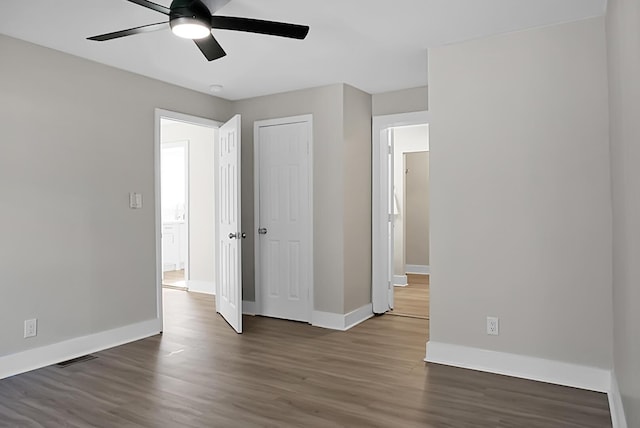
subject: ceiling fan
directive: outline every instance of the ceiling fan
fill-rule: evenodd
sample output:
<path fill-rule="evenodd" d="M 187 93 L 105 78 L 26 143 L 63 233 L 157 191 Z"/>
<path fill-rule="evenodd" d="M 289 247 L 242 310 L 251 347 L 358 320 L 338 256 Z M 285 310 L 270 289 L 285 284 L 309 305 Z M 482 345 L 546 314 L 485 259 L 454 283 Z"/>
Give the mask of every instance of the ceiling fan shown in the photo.
<path fill-rule="evenodd" d="M 295 24 L 229 16 L 212 15 L 208 7 L 200 0 L 173 0 L 169 8 L 146 0 L 127 0 L 131 2 L 169 16 L 169 22 L 155 23 L 120 31 L 89 37 L 88 40 L 99 41 L 105 41 L 137 34 L 162 30 L 170 27 L 173 33 L 180 37 L 192 39 L 209 62 L 224 57 L 226 53 L 211 33 L 211 29 L 221 29 L 257 33 L 297 39 L 303 39 L 308 35 L 309 27 Z"/>

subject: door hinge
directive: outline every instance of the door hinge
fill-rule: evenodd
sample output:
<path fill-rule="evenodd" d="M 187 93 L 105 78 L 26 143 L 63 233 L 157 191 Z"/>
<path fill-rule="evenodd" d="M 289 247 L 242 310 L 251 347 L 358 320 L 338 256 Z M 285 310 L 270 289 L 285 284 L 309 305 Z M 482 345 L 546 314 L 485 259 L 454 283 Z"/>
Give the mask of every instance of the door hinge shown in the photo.
<path fill-rule="evenodd" d="M 392 286 L 392 285 L 391 281 L 388 281 L 388 289 L 390 290 Z"/>
<path fill-rule="evenodd" d="M 390 144 L 388 147 L 388 152 L 389 154 L 393 154 L 393 148 Z"/>
<path fill-rule="evenodd" d="M 388 214 L 388 222 L 393 222 L 393 214 Z"/>

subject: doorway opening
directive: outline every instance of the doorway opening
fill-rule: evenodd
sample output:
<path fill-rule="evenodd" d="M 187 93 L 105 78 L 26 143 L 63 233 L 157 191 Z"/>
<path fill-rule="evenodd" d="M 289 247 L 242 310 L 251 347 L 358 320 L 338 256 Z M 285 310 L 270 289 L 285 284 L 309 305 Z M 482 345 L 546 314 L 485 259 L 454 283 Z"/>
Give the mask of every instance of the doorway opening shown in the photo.
<path fill-rule="evenodd" d="M 392 186 L 394 202 L 393 223 L 393 275 L 394 307 L 388 314 L 429 319 L 429 164 L 428 125 L 417 125 L 392 128 L 394 173 Z"/>
<path fill-rule="evenodd" d="M 163 286 L 209 294 L 215 294 L 215 254 L 214 155 L 217 127 L 163 117 L 160 121 L 160 192 L 162 233 L 161 238 Z"/>
<path fill-rule="evenodd" d="M 187 290 L 186 280 L 190 277 L 188 268 L 189 252 L 189 168 L 189 140 L 171 142 L 173 134 L 183 134 L 188 137 L 189 131 L 181 128 L 184 124 L 166 119 L 161 119 L 161 181 L 162 261 L 162 286 Z"/>
<path fill-rule="evenodd" d="M 169 111 L 157 109 L 155 116 L 155 159 L 156 233 L 157 238 L 156 249 L 158 318 L 162 320 L 162 306 L 163 288 L 171 288 L 198 293 L 215 294 L 215 255 L 214 154 L 219 122 Z"/>
<path fill-rule="evenodd" d="M 241 188 L 240 184 L 241 172 L 240 164 L 241 120 L 238 114 L 225 123 L 160 109 L 155 109 L 155 137 L 154 152 L 155 174 L 156 272 L 157 319 L 163 322 L 163 299 L 164 291 L 162 281 L 164 267 L 162 249 L 163 218 L 162 213 L 162 142 L 187 144 L 187 191 L 185 213 L 188 219 L 186 231 L 188 247 L 186 251 L 184 289 L 187 291 L 214 295 L 215 310 L 238 333 L 242 333 L 242 306 L 241 239 L 247 235 L 241 231 L 240 212 Z M 167 217 L 172 221 L 181 222 L 182 211 L 169 205 Z M 174 295 L 180 291 L 166 290 L 168 295 Z M 172 128 L 180 129 L 171 135 Z"/>
<path fill-rule="evenodd" d="M 372 253 L 373 266 L 372 273 L 372 300 L 374 312 L 379 314 L 386 313 L 422 318 L 429 318 L 429 276 L 430 272 L 428 216 L 429 200 L 428 181 L 429 171 L 428 112 L 411 113 L 373 117 L 373 147 L 372 167 L 373 175 L 372 222 L 373 226 Z"/>

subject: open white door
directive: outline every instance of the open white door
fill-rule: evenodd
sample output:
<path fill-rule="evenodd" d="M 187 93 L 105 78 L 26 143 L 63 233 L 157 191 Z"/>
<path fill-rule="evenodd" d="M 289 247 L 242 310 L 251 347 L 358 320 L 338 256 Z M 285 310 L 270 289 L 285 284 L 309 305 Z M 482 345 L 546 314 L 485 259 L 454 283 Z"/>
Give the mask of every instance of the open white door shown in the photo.
<path fill-rule="evenodd" d="M 241 171 L 240 166 L 241 120 L 240 115 L 236 115 L 219 128 L 219 139 L 216 157 L 217 169 L 216 179 L 217 187 L 216 198 L 217 216 L 216 239 L 217 246 L 216 293 L 216 309 L 238 333 L 242 333 L 242 285 L 241 262 L 241 241 L 242 237 L 240 216 L 241 212 Z"/>
<path fill-rule="evenodd" d="M 394 305 L 393 274 L 394 261 L 393 248 L 394 219 L 393 160 L 393 133 L 391 128 L 375 129 L 373 130 L 379 132 L 379 137 L 374 145 L 373 158 L 373 226 L 372 255 L 374 260 L 372 274 L 373 285 L 372 290 L 372 300 L 374 312 L 380 314 L 392 309 Z"/>
<path fill-rule="evenodd" d="M 386 244 L 388 251 L 386 278 L 388 285 L 388 304 L 390 309 L 394 309 L 394 287 L 393 283 L 394 269 L 394 254 L 395 212 L 394 208 L 395 198 L 394 175 L 394 129 L 387 129 L 386 131 L 388 140 L 389 148 L 386 158 L 388 171 L 387 177 L 387 188 L 386 197 L 387 195 L 386 215 L 388 220 L 387 229 L 387 240 Z"/>

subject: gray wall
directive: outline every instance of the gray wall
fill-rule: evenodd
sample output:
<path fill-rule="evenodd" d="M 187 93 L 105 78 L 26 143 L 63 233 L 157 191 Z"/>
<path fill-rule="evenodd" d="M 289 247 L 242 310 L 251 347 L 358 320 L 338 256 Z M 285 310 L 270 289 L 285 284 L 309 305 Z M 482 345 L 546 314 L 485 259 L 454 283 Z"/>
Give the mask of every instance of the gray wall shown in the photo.
<path fill-rule="evenodd" d="M 405 153 L 405 205 L 406 219 L 405 226 L 406 264 L 429 266 L 429 152 Z"/>
<path fill-rule="evenodd" d="M 0 51 L 4 60 L 0 61 L 0 125 L 3 135 L 0 147 L 0 224 L 4 224 L 0 249 L 0 271 L 2 275 L 2 297 L 0 301 L 0 356 L 156 318 L 156 283 L 154 189 L 154 111 L 156 107 L 222 120 L 230 116 L 231 103 L 0 35 Z M 23 320 L 38 317 L 38 337 L 23 340 Z M 139 210 L 128 209 L 128 195 L 130 191 L 142 192 L 145 206 Z"/>
<path fill-rule="evenodd" d="M 343 234 L 344 191 L 343 124 L 343 84 L 328 86 L 243 100 L 233 103 L 234 110 L 242 115 L 242 225 L 247 237 L 243 245 L 243 300 L 255 300 L 254 261 L 254 231 L 253 156 L 254 141 L 253 130 L 254 121 L 308 114 L 313 114 L 314 227 L 314 309 L 328 312 L 343 313 L 344 303 L 344 261 Z"/>
<path fill-rule="evenodd" d="M 612 365 L 611 254 L 611 205 L 607 108 L 607 80 L 604 19 L 598 18 L 461 43 L 430 50 L 429 65 L 430 92 L 431 220 L 431 340 L 605 368 Z M 500 337 L 485 335 L 485 316 L 500 316 Z"/>
<path fill-rule="evenodd" d="M 640 123 L 638 119 L 638 107 L 640 103 L 640 84 L 638 80 L 640 73 L 640 4 L 635 0 L 609 0 L 607 18 L 611 157 L 613 193 L 613 254 L 614 368 L 622 396 L 629 427 L 640 427 L 640 335 L 637 330 L 640 325 L 640 263 L 640 174 Z"/>
<path fill-rule="evenodd" d="M 254 231 L 253 157 L 254 143 L 254 121 L 309 114 L 313 114 L 314 246 L 314 310 L 342 314 L 371 302 L 371 190 L 370 177 L 371 159 L 371 96 L 347 85 L 337 84 L 328 86 L 242 100 L 233 104 L 234 111 L 242 115 L 242 220 L 244 231 Z M 255 270 L 253 233 L 248 233 L 243 248 L 243 300 L 255 300 Z"/>
<path fill-rule="evenodd" d="M 154 111 L 155 107 L 224 121 L 237 112 L 243 113 L 243 220 L 246 230 L 253 230 L 253 122 L 257 120 L 310 113 L 314 114 L 315 248 L 315 310 L 342 313 L 370 302 L 370 149 L 371 96 L 342 84 L 232 103 L 0 35 L 0 50 L 7 59 L 0 66 L 0 126 L 4 132 L 0 155 L 0 197 L 3 201 L 0 219 L 7 226 L 0 249 L 0 267 L 3 273 L 3 296 L 0 300 L 0 356 L 5 355 L 156 318 L 154 179 Z M 249 232 L 244 251 L 245 299 L 253 299 L 253 241 Z M 32 318 L 39 318 L 39 336 L 28 340 L 22 338 L 23 320 Z M 145 206 L 140 211 L 128 209 L 128 192 L 142 192 Z M 356 266 L 354 273 L 345 274 L 345 261 Z M 360 243 L 355 250 L 348 241 L 353 238 Z M 361 216 L 366 220 L 356 223 L 354 219 Z M 345 126 L 345 110 L 350 124 Z M 350 232 L 343 233 L 346 222 Z M 345 216 L 347 209 L 354 214 Z"/>
<path fill-rule="evenodd" d="M 428 93 L 427 86 L 375 94 L 372 97 L 372 116 L 395 114 L 420 111 L 424 111 L 428 109 Z"/>
<path fill-rule="evenodd" d="M 372 122 L 371 110 L 372 102 L 371 95 L 345 84 L 344 89 L 344 147 L 343 152 L 344 184 L 344 210 L 343 214 L 344 230 L 344 295 L 344 314 L 371 303 L 371 257 L 372 223 L 371 202 L 372 182 L 371 178 Z"/>

